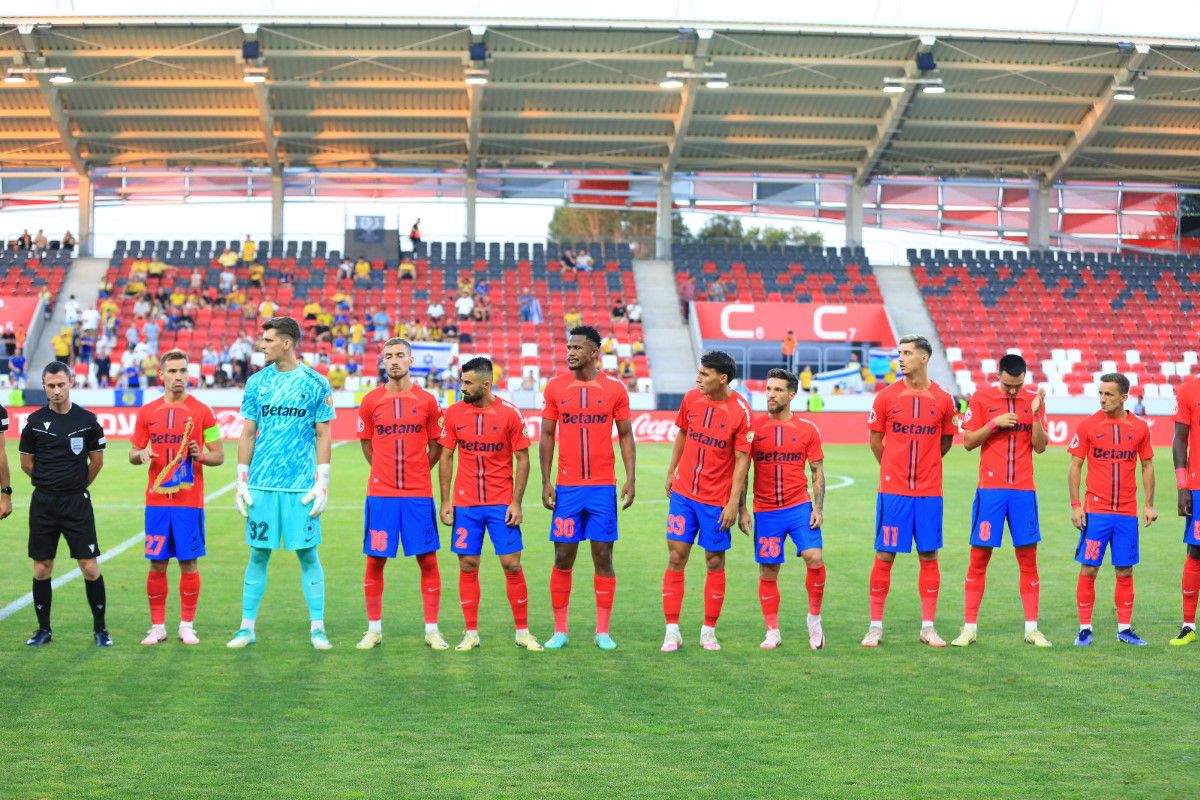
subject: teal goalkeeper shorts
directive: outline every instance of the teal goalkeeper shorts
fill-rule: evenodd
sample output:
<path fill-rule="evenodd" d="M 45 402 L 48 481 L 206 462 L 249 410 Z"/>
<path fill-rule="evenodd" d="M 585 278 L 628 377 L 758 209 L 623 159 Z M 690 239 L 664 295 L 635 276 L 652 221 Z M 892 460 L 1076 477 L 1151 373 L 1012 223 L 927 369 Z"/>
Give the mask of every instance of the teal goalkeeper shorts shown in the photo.
<path fill-rule="evenodd" d="M 301 503 L 305 493 L 262 489 L 251 487 L 249 491 L 253 503 L 249 508 L 245 531 L 247 546 L 272 550 L 283 549 L 293 551 L 307 548 L 320 544 L 321 540 L 320 518 L 310 518 L 311 505 Z"/>

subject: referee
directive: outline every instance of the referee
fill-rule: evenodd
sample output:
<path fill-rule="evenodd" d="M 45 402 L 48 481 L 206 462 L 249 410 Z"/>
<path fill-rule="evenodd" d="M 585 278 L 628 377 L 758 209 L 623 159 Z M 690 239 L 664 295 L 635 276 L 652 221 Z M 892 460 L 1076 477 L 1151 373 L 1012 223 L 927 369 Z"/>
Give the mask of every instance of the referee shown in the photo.
<path fill-rule="evenodd" d="M 42 385 L 50 402 L 29 416 L 20 439 L 21 468 L 30 476 L 34 489 L 30 504 L 28 555 L 34 562 L 33 597 L 39 628 L 25 644 L 37 647 L 53 640 L 50 620 L 52 596 L 51 577 L 60 535 L 65 537 L 72 557 L 76 559 L 84 577 L 87 600 L 93 615 L 95 641 L 98 646 L 111 647 L 113 643 L 105 625 L 105 586 L 98 565 L 99 550 L 91 501 L 87 488 L 103 467 L 104 433 L 95 415 L 70 401 L 71 371 L 63 362 L 51 361 L 42 372 Z"/>
<path fill-rule="evenodd" d="M 3 440 L 6 433 L 9 429 L 10 420 L 7 409 L 0 405 L 0 521 L 11 515 L 13 509 L 12 502 L 13 491 L 11 485 L 9 466 L 7 455 Z"/>

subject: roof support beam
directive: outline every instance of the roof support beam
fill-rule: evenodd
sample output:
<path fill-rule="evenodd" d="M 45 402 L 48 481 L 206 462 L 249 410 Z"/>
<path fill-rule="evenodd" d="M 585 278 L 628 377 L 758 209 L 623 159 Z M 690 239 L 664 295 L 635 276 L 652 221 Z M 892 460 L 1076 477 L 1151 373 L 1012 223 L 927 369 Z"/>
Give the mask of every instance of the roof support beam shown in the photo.
<path fill-rule="evenodd" d="M 864 160 L 854 176 L 854 184 L 861 186 L 869 182 L 886 152 L 891 140 L 900 127 L 918 87 L 913 82 L 921 75 L 915 63 L 915 57 L 918 50 L 914 50 L 904 69 L 904 92 L 890 95 L 890 103 L 883 117 L 878 123 L 875 135 L 867 146 Z"/>
<path fill-rule="evenodd" d="M 697 92 L 699 88 L 698 78 L 686 78 L 680 93 L 680 102 L 673 124 L 674 135 L 668 145 L 668 155 L 662 169 L 663 179 L 669 183 L 678 163 L 694 113 Z M 711 38 L 697 37 L 693 55 L 685 58 L 684 65 L 686 69 L 702 69 L 707 59 Z"/>
<path fill-rule="evenodd" d="M 1059 152 L 1052 167 L 1046 173 L 1042 181 L 1043 185 L 1050 186 L 1060 179 L 1065 171 L 1101 128 L 1117 102 L 1114 98 L 1114 90 L 1119 86 L 1127 85 L 1134 79 L 1136 70 L 1147 60 L 1150 50 L 1147 45 L 1138 44 L 1126 58 L 1124 63 L 1112 78 L 1075 130 L 1069 142 Z"/>
<path fill-rule="evenodd" d="M 79 175 L 85 175 L 87 168 L 87 164 L 81 153 L 79 145 L 59 93 L 58 87 L 49 82 L 49 75 L 39 73 L 36 78 L 52 124 L 57 132 L 71 164 Z M 39 59 L 43 57 L 32 24 L 20 24 L 17 30 L 27 57 Z"/>

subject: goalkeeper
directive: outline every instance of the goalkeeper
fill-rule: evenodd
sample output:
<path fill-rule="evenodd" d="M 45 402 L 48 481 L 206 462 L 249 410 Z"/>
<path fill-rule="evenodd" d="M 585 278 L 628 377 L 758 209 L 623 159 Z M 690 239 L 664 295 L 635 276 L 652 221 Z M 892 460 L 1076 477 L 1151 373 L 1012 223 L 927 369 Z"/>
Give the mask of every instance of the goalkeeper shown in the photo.
<path fill-rule="evenodd" d="M 247 518 L 245 533 L 250 552 L 243 588 L 243 616 L 239 630 L 228 643 L 229 648 L 243 648 L 255 642 L 255 620 L 267 584 L 267 567 L 272 551 L 280 548 L 295 551 L 301 565 L 301 583 L 310 614 L 310 637 L 313 648 L 324 651 L 332 648 L 324 627 L 325 586 L 323 570 L 316 550 L 321 540 L 320 517 L 328 501 L 331 449 L 330 421 L 335 417 L 330 384 L 323 376 L 298 361 L 297 350 L 301 334 L 299 324 L 291 317 L 277 317 L 264 322 L 259 346 L 269 364 L 248 379 L 241 409 L 244 425 L 239 441 L 235 502 L 240 513 Z"/>
<path fill-rule="evenodd" d="M 135 465 L 150 465 L 145 501 L 145 558 L 151 562 L 146 584 L 152 626 L 141 643 L 147 646 L 158 645 L 168 639 L 165 622 L 168 587 L 167 569 L 171 558 L 177 559 L 180 571 L 179 590 L 180 609 L 179 640 L 188 646 L 200 643 L 193 626 L 200 590 L 199 558 L 205 555 L 205 533 L 203 468 L 220 466 L 225 458 L 213 409 L 188 393 L 188 356 L 181 350 L 168 350 L 159 360 L 159 376 L 166 395 L 139 409 L 128 460 Z"/>

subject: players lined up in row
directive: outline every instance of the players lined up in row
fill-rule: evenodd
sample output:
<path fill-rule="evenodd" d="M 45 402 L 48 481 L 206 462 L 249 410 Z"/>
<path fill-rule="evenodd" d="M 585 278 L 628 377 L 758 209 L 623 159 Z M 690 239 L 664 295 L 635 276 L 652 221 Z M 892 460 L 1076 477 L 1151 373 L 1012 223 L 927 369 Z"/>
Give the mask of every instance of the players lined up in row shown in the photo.
<path fill-rule="evenodd" d="M 431 472 L 439 464 L 440 519 L 451 528 L 451 549 L 459 558 L 459 591 L 466 629 L 457 651 L 478 648 L 479 562 L 486 532 L 500 561 L 520 648 L 544 649 L 528 629 L 527 590 L 522 565 L 522 501 L 529 473 L 528 440 L 520 411 L 491 392 L 492 364 L 482 357 L 462 365 L 462 400 L 445 411 L 410 378 L 411 348 L 403 339 L 391 339 L 381 352 L 387 382 L 363 398 L 357 432 L 371 470 L 364 513 L 365 595 L 369 628 L 357 647 L 368 650 L 382 643 L 382 599 L 386 561 L 402 552 L 420 565 L 426 644 L 435 649 L 449 649 L 438 627 L 441 583 L 436 556 L 440 543 Z M 664 652 L 683 646 L 679 626 L 687 561 L 698 540 L 707 563 L 700 645 L 720 650 L 715 631 L 725 595 L 725 559 L 734 526 L 753 535 L 767 650 L 781 645 L 777 576 L 789 538 L 807 565 L 809 647 L 825 647 L 820 614 L 825 582 L 821 535 L 825 482 L 819 432 L 790 411 L 798 380 L 785 370 L 772 370 L 766 384 L 768 413 L 754 422 L 747 403 L 728 387 L 736 366 L 727 354 L 712 351 L 701 358 L 696 387 L 682 401 L 666 487 L 668 563 L 663 580 Z M 261 344 L 269 366 L 250 378 L 244 394 L 235 496 L 250 553 L 245 575 L 241 624 L 228 647 L 252 645 L 271 553 L 281 548 L 298 554 L 314 648 L 331 648 L 324 626 L 324 576 L 317 551 L 330 480 L 332 396 L 326 379 L 297 361 L 300 327 L 289 317 L 265 322 Z M 569 334 L 566 372 L 547 384 L 539 451 L 545 506 L 553 512 L 550 535 L 556 558 L 550 581 L 555 633 L 543 647 L 566 647 L 573 568 L 580 543 L 588 541 L 595 570 L 596 646 L 615 649 L 608 627 L 616 588 L 612 548 L 618 537 L 618 510 L 634 503 L 636 466 L 627 390 L 598 369 L 599 334 L 583 325 Z M 870 623 L 862 646 L 879 646 L 894 555 L 918 549 L 922 642 L 938 648 L 946 645 L 933 626 L 940 587 L 938 552 L 942 546 L 942 460 L 958 430 L 952 398 L 926 376 L 931 345 L 918 335 L 900 342 L 898 362 L 905 379 L 878 394 L 868 418 L 870 445 L 880 467 L 874 563 L 870 580 Z M 1032 457 L 1047 447 L 1044 394 L 1025 387 L 1026 365 L 1018 355 L 999 361 L 999 384 L 976 392 L 962 423 L 967 450 L 981 448 L 979 481 L 972 512 L 970 561 L 965 584 L 965 623 L 953 646 L 975 643 L 987 565 L 1007 523 L 1019 566 L 1026 643 L 1051 647 L 1037 626 L 1039 585 L 1036 552 L 1040 538 Z M 203 467 L 223 463 L 214 412 L 187 392 L 187 354 L 171 350 L 160 359 L 165 395 L 139 411 L 129 462 L 151 466 L 146 501 L 147 588 L 152 626 L 143 645 L 164 642 L 168 559 L 180 562 L 181 641 L 198 643 L 192 623 L 200 588 L 197 560 L 205 554 Z M 1079 529 L 1078 646 L 1091 645 L 1096 574 L 1111 544 L 1119 642 L 1145 645 L 1132 629 L 1133 568 L 1138 562 L 1137 464 L 1145 490 L 1144 524 L 1154 523 L 1154 474 L 1148 425 L 1124 409 L 1129 383 L 1116 373 L 1101 378 L 1099 411 L 1082 422 L 1071 444 L 1068 481 L 1074 526 Z M 52 362 L 42 374 L 49 405 L 31 414 L 20 441 L 22 467 L 33 479 L 28 553 L 34 562 L 33 598 L 39 626 L 28 644 L 50 642 L 51 574 L 60 534 L 83 572 L 98 645 L 112 646 L 104 622 L 105 594 L 88 487 L 101 469 L 105 439 L 94 415 L 70 402 L 68 368 Z M 1199 379 L 1180 386 L 1174 446 L 1180 515 L 1186 516 L 1182 629 L 1171 645 L 1192 643 L 1200 575 L 1200 524 L 1192 516 L 1194 492 L 1200 491 L 1200 383 Z M 6 460 L 0 457 L 0 517 L 12 512 Z M 612 431 L 614 426 L 626 477 L 618 498 Z M 746 497 L 751 460 L 754 464 L 752 515 Z"/>

